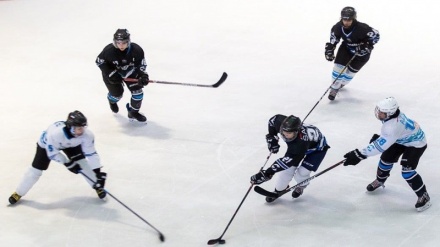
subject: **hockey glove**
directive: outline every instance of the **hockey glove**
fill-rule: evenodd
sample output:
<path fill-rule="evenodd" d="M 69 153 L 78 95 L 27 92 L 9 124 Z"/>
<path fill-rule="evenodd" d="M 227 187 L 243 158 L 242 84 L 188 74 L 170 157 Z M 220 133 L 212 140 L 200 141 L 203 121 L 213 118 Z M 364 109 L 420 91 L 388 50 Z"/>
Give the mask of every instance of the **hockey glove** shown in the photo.
<path fill-rule="evenodd" d="M 279 137 L 268 134 L 266 135 L 266 139 L 268 147 L 268 148 L 270 152 L 275 154 L 276 153 L 279 151 L 280 146 L 278 142 L 278 138 Z"/>
<path fill-rule="evenodd" d="M 335 47 L 334 45 L 330 43 L 326 43 L 325 50 L 325 58 L 329 61 L 333 61 L 335 58 L 334 53 Z"/>
<path fill-rule="evenodd" d="M 96 175 L 97 179 L 94 185 L 93 186 L 94 189 L 103 188 L 104 188 L 107 174 L 103 172 L 96 172 Z"/>
<path fill-rule="evenodd" d="M 139 83 L 140 83 L 144 86 L 147 86 L 149 82 L 149 77 L 148 73 L 144 72 L 141 72 L 139 78 L 138 77 Z"/>
<path fill-rule="evenodd" d="M 270 169 L 266 170 L 263 170 L 256 174 L 251 177 L 250 182 L 257 185 L 265 182 L 270 180 L 273 176 L 274 175 L 274 171 Z"/>
<path fill-rule="evenodd" d="M 69 162 L 64 164 L 69 171 L 75 174 L 78 174 L 81 170 L 81 166 L 77 163 L 75 161 L 71 161 Z"/>
<path fill-rule="evenodd" d="M 344 166 L 351 165 L 356 165 L 362 160 L 367 158 L 368 157 L 360 153 L 361 152 L 357 149 L 356 149 L 352 151 L 351 151 L 344 155 L 344 159 L 345 157 L 346 159 L 344 163 Z"/>
<path fill-rule="evenodd" d="M 369 144 L 370 143 L 371 143 L 377 140 L 380 136 L 381 135 L 375 134 L 374 134 L 370 140 Z"/>
<path fill-rule="evenodd" d="M 373 46 L 371 46 L 367 43 L 361 43 L 360 45 L 356 47 L 356 51 L 358 56 L 364 56 L 370 53 L 371 53 L 371 52 L 373 48 Z"/>

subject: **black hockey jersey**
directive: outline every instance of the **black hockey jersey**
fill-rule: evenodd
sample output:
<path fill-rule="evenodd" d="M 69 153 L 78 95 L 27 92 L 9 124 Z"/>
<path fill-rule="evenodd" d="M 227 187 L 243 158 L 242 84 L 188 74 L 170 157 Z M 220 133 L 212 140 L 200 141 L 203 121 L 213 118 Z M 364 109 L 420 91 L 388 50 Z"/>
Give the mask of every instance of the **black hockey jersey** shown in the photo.
<path fill-rule="evenodd" d="M 278 166 L 277 171 L 288 169 L 293 166 L 297 167 L 306 155 L 314 151 L 328 149 L 329 147 L 326 141 L 325 137 L 318 128 L 312 125 L 302 125 L 300 131 L 294 140 L 290 141 L 286 141 L 287 146 L 287 150 L 284 157 L 278 159 L 276 162 Z M 279 135 L 285 140 L 283 135 L 280 133 L 280 129 L 283 122 L 287 117 L 281 114 L 277 114 L 270 119 L 268 125 L 269 134 L 275 136 Z"/>
<path fill-rule="evenodd" d="M 137 78 L 140 71 L 144 72 L 147 66 L 143 50 L 140 46 L 135 43 L 130 43 L 129 47 L 123 51 L 119 50 L 112 44 L 107 45 L 98 56 L 96 60 L 97 66 L 102 70 L 103 74 L 111 77 L 115 73 L 119 73 L 122 78 Z"/>
<path fill-rule="evenodd" d="M 339 42 L 342 37 L 343 41 L 340 48 L 345 47 L 352 54 L 356 53 L 356 49 L 361 43 L 368 44 L 371 49 L 373 49 L 375 44 L 379 41 L 380 35 L 378 31 L 366 24 L 358 21 L 354 20 L 352 25 L 350 28 L 346 29 L 340 21 L 333 26 L 331 30 L 330 43 L 336 46 Z"/>

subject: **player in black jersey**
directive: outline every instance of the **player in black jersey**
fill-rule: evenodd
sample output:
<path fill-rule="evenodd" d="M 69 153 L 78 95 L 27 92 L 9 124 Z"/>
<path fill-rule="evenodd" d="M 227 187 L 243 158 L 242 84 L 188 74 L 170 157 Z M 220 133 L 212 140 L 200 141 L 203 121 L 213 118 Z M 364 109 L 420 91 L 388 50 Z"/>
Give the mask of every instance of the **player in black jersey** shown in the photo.
<path fill-rule="evenodd" d="M 108 90 L 108 94 L 107 96 L 111 110 L 116 114 L 119 110 L 117 103 L 122 97 L 124 92 L 123 83 L 125 83 L 130 91 L 132 96 L 129 104 L 127 103 L 126 107 L 128 111 L 128 116 L 130 120 L 135 119 L 141 122 L 146 122 L 146 117 L 141 113 L 139 113 L 143 98 L 143 87 L 148 85 L 149 79 L 148 73 L 146 71 L 147 66 L 143 49 L 137 44 L 130 41 L 130 34 L 127 29 L 119 29 L 114 33 L 113 43 L 106 46 L 98 56 L 96 60 L 97 67 L 101 68 L 103 80 Z M 139 79 L 138 82 L 124 82 L 125 78 L 132 78 Z"/>
<path fill-rule="evenodd" d="M 287 145 L 287 150 L 284 156 L 276 160 L 269 168 L 258 173 L 251 177 L 251 183 L 260 184 L 271 179 L 275 173 L 279 172 L 279 178 L 275 187 L 275 192 L 281 191 L 287 188 L 293 177 L 297 183 L 302 182 L 310 177 L 310 173 L 317 170 L 325 156 L 329 147 L 324 136 L 317 127 L 310 125 L 303 125 L 300 119 L 292 115 L 287 117 L 279 114 L 274 116 L 269 120 L 268 127 L 269 132 L 266 136 L 269 151 L 272 153 L 278 153 L 280 146 L 278 143 L 278 133 Z M 293 192 L 291 197 L 296 198 L 302 195 L 304 189 L 308 184 L 307 182 L 305 185 L 297 187 Z M 270 197 L 266 197 L 266 202 L 273 202 L 276 198 Z"/>
<path fill-rule="evenodd" d="M 357 15 L 356 10 L 352 7 L 344 7 L 341 12 L 341 19 L 331 28 L 330 42 L 326 43 L 325 50 L 325 56 L 328 61 L 334 61 L 334 65 L 332 73 L 332 81 L 336 81 L 331 85 L 331 89 L 328 97 L 330 100 L 334 100 L 338 92 L 338 90 L 348 84 L 356 74 L 368 61 L 375 44 L 379 41 L 380 36 L 378 31 L 364 23 L 357 21 Z M 336 79 L 340 73 L 356 53 L 356 56 L 344 72 Z M 343 40 L 341 45 L 339 47 L 335 58 L 334 51 L 341 38 Z"/>

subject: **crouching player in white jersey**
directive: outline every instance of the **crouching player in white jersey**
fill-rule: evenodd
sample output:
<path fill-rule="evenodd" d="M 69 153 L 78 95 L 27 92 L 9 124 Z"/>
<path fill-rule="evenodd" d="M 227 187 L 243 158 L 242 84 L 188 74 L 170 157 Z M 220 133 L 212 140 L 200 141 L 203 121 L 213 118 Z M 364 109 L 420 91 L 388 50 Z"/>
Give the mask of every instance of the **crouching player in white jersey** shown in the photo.
<path fill-rule="evenodd" d="M 377 171 L 376 180 L 371 183 L 367 186 L 367 191 L 373 191 L 380 187 L 384 187 L 384 183 L 389 176 L 394 164 L 398 161 L 399 157 L 402 156 L 401 163 L 402 169 L 401 174 L 419 198 L 415 206 L 418 212 L 423 211 L 431 206 L 430 199 L 425 185 L 421 177 L 416 171 L 417 166 L 420 159 L 427 147 L 427 142 L 425 134 L 417 122 L 410 119 L 400 111 L 396 98 L 390 97 L 378 102 L 375 111 L 376 118 L 383 122 L 380 136 L 376 134 L 373 135 L 369 145 L 360 151 L 357 149 L 345 154 L 346 161 L 343 165 L 355 165 L 365 158 L 382 153 L 379 162 Z"/>
<path fill-rule="evenodd" d="M 87 129 L 87 118 L 79 111 L 75 111 L 68 114 L 67 120 L 56 122 L 49 126 L 47 130 L 43 132 L 37 144 L 37 150 L 31 167 L 27 170 L 16 190 L 9 198 L 10 204 L 14 204 L 29 191 L 38 180 L 42 174 L 44 170 L 47 170 L 51 161 L 55 161 L 59 163 L 63 163 L 69 171 L 78 174 L 80 171 L 97 182 L 94 183 L 86 179 L 87 181 L 97 193 L 99 198 L 103 199 L 106 195 L 104 188 L 106 177 L 106 173 L 100 171 L 101 167 L 100 158 L 95 149 L 94 142 L 94 135 L 91 131 Z"/>

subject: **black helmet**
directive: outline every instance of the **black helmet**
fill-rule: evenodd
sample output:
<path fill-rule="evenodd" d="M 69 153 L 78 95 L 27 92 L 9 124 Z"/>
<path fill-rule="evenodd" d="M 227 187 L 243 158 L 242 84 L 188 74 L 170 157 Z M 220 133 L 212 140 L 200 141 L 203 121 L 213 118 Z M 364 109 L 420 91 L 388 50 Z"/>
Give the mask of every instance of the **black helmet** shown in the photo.
<path fill-rule="evenodd" d="M 127 29 L 119 29 L 115 32 L 113 40 L 113 44 L 115 48 L 119 48 L 118 47 L 116 42 L 120 41 L 129 43 L 128 44 L 129 47 L 130 45 L 130 34 Z"/>
<path fill-rule="evenodd" d="M 298 117 L 291 115 L 284 120 L 281 126 L 281 131 L 290 132 L 297 132 L 300 130 L 301 126 L 301 121 Z"/>
<path fill-rule="evenodd" d="M 115 32 L 113 40 L 116 41 L 130 41 L 130 34 L 127 29 L 119 29 Z"/>
<path fill-rule="evenodd" d="M 357 18 L 357 14 L 355 9 L 352 7 L 347 6 L 349 7 L 344 7 L 341 12 L 341 19 L 348 20 L 355 20 Z"/>
<path fill-rule="evenodd" d="M 70 112 L 65 123 L 67 128 L 76 127 L 82 127 L 87 126 L 87 120 L 86 118 L 80 111 L 76 110 L 77 111 Z"/>

